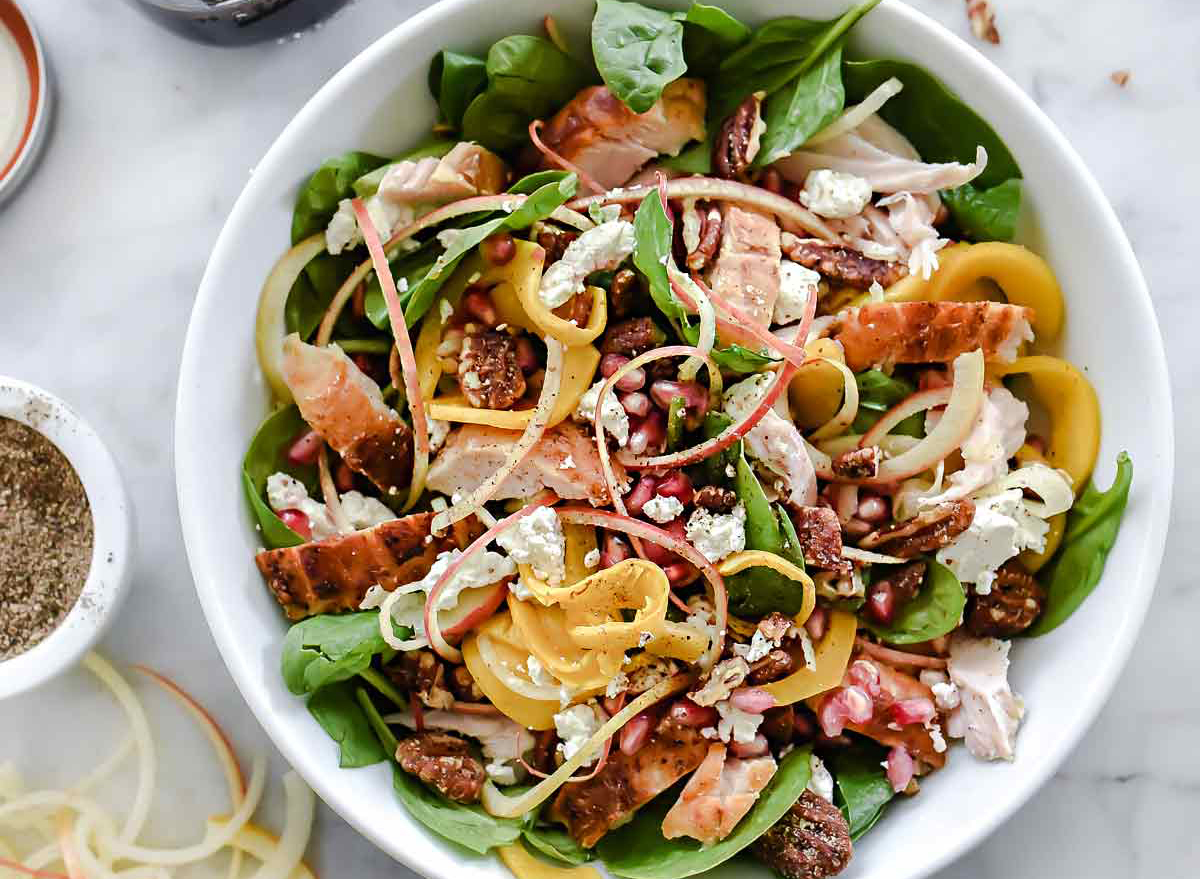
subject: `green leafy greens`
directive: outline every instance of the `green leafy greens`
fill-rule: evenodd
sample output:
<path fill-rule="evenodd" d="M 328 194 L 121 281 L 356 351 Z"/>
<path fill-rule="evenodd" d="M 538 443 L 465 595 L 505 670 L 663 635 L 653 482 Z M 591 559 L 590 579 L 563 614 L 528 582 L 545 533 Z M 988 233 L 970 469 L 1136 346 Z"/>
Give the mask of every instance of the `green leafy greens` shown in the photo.
<path fill-rule="evenodd" d="M 719 66 L 720 60 L 738 48 L 750 39 L 752 32 L 750 28 L 723 9 L 694 1 L 683 17 L 684 29 L 684 51 L 687 69 L 695 75 L 709 75 Z"/>
<path fill-rule="evenodd" d="M 881 765 L 887 754 L 886 749 L 865 738 L 854 737 L 853 745 L 835 751 L 826 759 L 836 782 L 836 801 L 847 821 L 852 840 L 857 840 L 874 825 L 895 793 Z"/>
<path fill-rule="evenodd" d="M 950 569 L 933 559 L 927 559 L 928 568 L 922 588 L 912 600 L 899 607 L 889 626 L 865 620 L 866 625 L 884 641 L 893 644 L 911 644 L 926 641 L 949 633 L 959 625 L 966 602 L 966 594 L 962 585 Z"/>
<path fill-rule="evenodd" d="M 1132 461 L 1126 451 L 1118 454 L 1116 475 L 1112 487 L 1101 493 L 1092 482 L 1078 498 L 1069 513 L 1061 547 L 1039 579 L 1047 590 L 1047 601 L 1042 615 L 1025 634 L 1029 636 L 1043 635 L 1057 628 L 1079 607 L 1099 582 L 1107 556 L 1115 541 L 1127 503 L 1133 475 Z"/>
<path fill-rule="evenodd" d="M 264 547 L 271 548 L 299 545 L 305 542 L 304 538 L 286 525 L 267 504 L 263 497 L 268 477 L 275 472 L 285 472 L 304 483 L 311 493 L 318 481 L 315 466 L 294 464 L 287 458 L 286 451 L 301 433 L 309 428 L 294 404 L 275 411 L 260 425 L 244 457 L 242 479 L 245 494 L 258 523 Z"/>
<path fill-rule="evenodd" d="M 854 433 L 863 434 L 876 424 L 885 412 L 915 392 L 914 384 L 894 375 L 889 375 L 879 370 L 871 369 L 855 374 L 859 395 L 859 409 L 851 428 Z M 916 437 L 924 437 L 924 413 L 918 413 L 900 422 L 890 433 Z"/>
<path fill-rule="evenodd" d="M 288 690 L 297 695 L 314 693 L 329 685 L 355 677 L 368 668 L 374 656 L 380 654 L 389 659 L 394 652 L 384 641 L 379 629 L 379 614 L 373 610 L 347 614 L 326 614 L 310 617 L 292 625 L 285 637 L 281 663 L 282 674 Z"/>
<path fill-rule="evenodd" d="M 840 43 L 834 45 L 814 62 L 808 70 L 768 97 L 763 108 L 763 117 L 766 127 L 754 165 L 758 167 L 765 167 L 799 149 L 808 139 L 838 118 L 844 108 L 845 94 L 841 76 L 842 50 Z"/>
<path fill-rule="evenodd" d="M 478 805 L 466 805 L 449 800 L 427 786 L 395 765 L 393 773 L 394 791 L 412 816 L 434 832 L 452 842 L 484 855 L 493 848 L 515 843 L 522 835 L 522 819 L 508 819 L 491 816 Z"/>
<path fill-rule="evenodd" d="M 339 767 L 344 768 L 357 768 L 378 763 L 388 758 L 388 754 L 373 731 L 355 695 L 355 686 L 349 682 L 341 682 L 321 688 L 310 697 L 307 704 L 308 710 L 330 737 L 339 745 Z"/>
<path fill-rule="evenodd" d="M 591 43 L 597 67 L 610 92 L 636 113 L 645 113 L 657 102 L 666 86 L 683 75 L 686 70 L 683 44 L 684 24 L 673 14 L 622 0 L 598 0 L 591 31 Z"/>
<path fill-rule="evenodd" d="M 437 102 L 444 122 L 455 129 L 461 128 L 467 108 L 476 95 L 486 87 L 488 78 L 487 65 L 483 59 L 450 50 L 443 50 L 436 55 L 431 63 L 428 78 L 429 89 Z"/>

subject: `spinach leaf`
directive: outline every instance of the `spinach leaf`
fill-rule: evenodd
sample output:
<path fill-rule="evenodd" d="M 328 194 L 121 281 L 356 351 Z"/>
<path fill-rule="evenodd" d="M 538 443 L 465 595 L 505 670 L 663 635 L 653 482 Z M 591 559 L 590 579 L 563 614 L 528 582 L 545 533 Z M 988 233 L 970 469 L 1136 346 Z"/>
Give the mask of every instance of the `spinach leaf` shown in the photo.
<path fill-rule="evenodd" d="M 746 511 L 745 535 L 747 549 L 764 551 L 779 554 L 783 550 L 784 539 L 774 511 L 750 465 L 743 454 L 738 457 L 736 465 L 735 490 Z"/>
<path fill-rule="evenodd" d="M 677 450 L 681 445 L 685 427 L 686 415 L 686 399 L 680 395 L 671 399 L 668 409 L 667 432 L 667 451 Z"/>
<path fill-rule="evenodd" d="M 661 156 L 657 163 L 662 167 L 678 171 L 684 174 L 691 174 L 710 175 L 712 171 L 712 161 L 714 126 L 710 123 L 705 140 L 695 143 L 684 149 L 676 156 Z"/>
<path fill-rule="evenodd" d="M 856 103 L 889 78 L 896 77 L 904 84 L 904 89 L 884 105 L 879 114 L 908 138 L 927 162 L 974 162 L 977 146 L 982 145 L 988 153 L 988 168 L 973 182 L 976 187 L 990 189 L 1012 178 L 1021 178 L 1021 172 L 1013 156 L 991 126 L 933 76 L 917 65 L 894 60 L 846 61 L 842 71 L 848 102 Z"/>
<path fill-rule="evenodd" d="M 886 749 L 864 738 L 854 737 L 854 745 L 834 752 L 826 759 L 836 782 L 836 800 L 847 821 L 852 840 L 857 840 L 871 828 L 882 814 L 886 805 L 895 795 L 892 787 L 881 764 L 887 753 Z"/>
<path fill-rule="evenodd" d="M 327 160 L 317 169 L 300 189 L 294 206 L 291 233 L 293 245 L 324 229 L 337 209 L 340 201 L 353 195 L 353 183 L 365 174 L 386 163 L 387 159 L 364 152 L 352 151 Z"/>
<path fill-rule="evenodd" d="M 805 562 L 801 548 L 801 544 L 793 523 L 785 507 L 777 503 L 774 508 L 784 536 L 784 544 L 781 555 L 801 569 L 805 569 Z"/>
<path fill-rule="evenodd" d="M 745 43 L 752 36 L 750 28 L 721 8 L 694 1 L 683 18 L 684 28 L 684 53 L 687 70 L 696 75 L 706 76 L 714 71 L 720 64 L 720 60 Z"/>
<path fill-rule="evenodd" d="M 509 187 L 508 192 L 519 194 L 530 194 L 546 184 L 560 182 L 568 176 L 570 172 L 558 170 L 543 170 L 526 175 Z"/>
<path fill-rule="evenodd" d="M 966 594 L 961 583 L 949 569 L 930 557 L 923 586 L 917 596 L 899 608 L 891 624 L 883 625 L 865 620 L 866 625 L 884 641 L 893 644 L 909 644 L 923 642 L 948 633 L 958 626 L 961 620 L 966 601 Z"/>
<path fill-rule="evenodd" d="M 419 281 L 409 287 L 405 316 L 408 325 L 412 326 L 423 316 L 432 304 L 438 291 L 464 257 L 488 237 L 498 231 L 524 229 L 547 217 L 574 195 L 577 188 L 577 177 L 573 173 L 557 181 L 543 184 L 513 212 L 464 229 L 454 230 L 447 247 Z"/>
<path fill-rule="evenodd" d="M 970 184 L 943 191 L 941 196 L 963 235 L 972 241 L 1011 241 L 1014 236 L 1022 198 L 1022 181 L 1014 177 L 989 189 L 978 189 Z"/>
<path fill-rule="evenodd" d="M 652 191 L 645 196 L 635 214 L 634 222 L 635 244 L 633 259 L 635 266 L 648 280 L 652 299 L 661 312 L 672 321 L 687 322 L 688 312 L 672 291 L 668 274 L 668 265 L 672 258 L 672 224 L 665 211 L 658 191 Z"/>
<path fill-rule="evenodd" d="M 647 112 L 660 97 L 665 87 L 686 72 L 683 47 L 684 25 L 673 14 L 622 0 L 598 0 L 591 32 L 592 49 L 597 68 L 610 92 L 636 113 Z"/>
<path fill-rule="evenodd" d="M 855 433 L 865 433 L 876 424 L 885 412 L 915 392 L 915 385 L 895 375 L 890 376 L 880 370 L 870 369 L 856 374 L 856 382 L 859 393 L 859 411 L 850 429 Z M 924 436 L 924 413 L 919 413 L 903 420 L 890 433 L 918 437 Z"/>
<path fill-rule="evenodd" d="M 395 735 L 385 721 L 364 687 L 355 687 L 355 694 L 356 699 L 370 727 L 375 734 L 379 742 L 387 754 L 394 759 L 398 744 L 398 740 Z"/>
<path fill-rule="evenodd" d="M 354 686 L 348 682 L 341 682 L 318 690 L 309 699 L 307 705 L 309 711 L 325 731 L 339 745 L 339 768 L 357 768 L 381 762 L 389 756 L 372 730 L 354 693 Z"/>
<path fill-rule="evenodd" d="M 375 194 L 383 178 L 394 166 L 406 161 L 416 161 L 423 158 L 432 157 L 440 158 L 446 155 L 456 145 L 458 141 L 446 139 L 435 139 L 406 152 L 392 159 L 386 164 L 381 166 L 358 178 L 353 185 L 354 194 L 360 197 L 365 198 Z"/>
<path fill-rule="evenodd" d="M 761 26 L 743 46 L 724 60 L 711 86 L 710 105 L 710 120 L 723 120 L 750 94 L 761 90 L 772 95 L 808 71 L 836 46 L 855 23 L 878 4 L 879 0 L 865 0 L 834 20 L 826 22 L 790 17 L 774 19 Z"/>
<path fill-rule="evenodd" d="M 839 42 L 833 46 L 808 69 L 766 100 L 763 109 L 763 117 L 766 127 L 759 152 L 754 161 L 755 167 L 765 167 L 797 150 L 811 137 L 836 119 L 844 109 L 845 97 L 841 74 L 842 48 Z"/>
<path fill-rule="evenodd" d="M 469 104 L 487 84 L 487 66 L 483 59 L 449 50 L 442 50 L 433 58 L 428 75 L 429 89 L 440 109 L 442 120 L 454 129 L 461 128 L 463 117 Z"/>
<path fill-rule="evenodd" d="M 379 615 L 375 610 L 347 614 L 324 614 L 308 618 L 292 625 L 285 637 L 281 661 L 281 670 L 288 690 L 297 695 L 316 692 L 324 687 L 356 676 L 370 665 L 372 659 L 377 653 L 389 658 L 393 652 L 383 639 L 379 630 Z"/>
<path fill-rule="evenodd" d="M 533 119 L 545 117 L 563 105 L 590 81 L 590 75 L 582 66 L 547 40 L 538 37 L 517 34 L 507 37 L 491 45 L 486 61 L 487 87 L 471 101 L 462 117 L 462 133 L 465 139 L 476 141 L 493 150 L 504 150 L 522 145 L 527 139 L 527 127 Z"/>
<path fill-rule="evenodd" d="M 257 521 L 264 546 L 271 548 L 299 545 L 305 542 L 304 538 L 284 524 L 263 498 L 268 477 L 275 472 L 285 472 L 302 481 L 311 492 L 317 484 L 316 466 L 297 465 L 288 460 L 285 452 L 302 432 L 309 428 L 294 404 L 275 411 L 260 425 L 243 459 L 242 481 L 245 494 Z"/>
<path fill-rule="evenodd" d="M 393 775 L 395 793 L 411 815 L 431 830 L 450 841 L 484 855 L 493 848 L 515 843 L 522 835 L 522 819 L 507 819 L 494 817 L 486 813 L 480 806 L 462 804 L 449 800 L 427 787 L 420 781 L 396 766 Z"/>
<path fill-rule="evenodd" d="M 1132 462 L 1127 452 L 1121 452 L 1117 459 L 1117 471 L 1112 486 L 1105 492 L 1099 491 L 1091 482 L 1069 511 L 1062 545 L 1040 579 L 1047 591 L 1047 602 L 1042 615 L 1025 634 L 1029 636 L 1043 635 L 1057 628 L 1079 607 L 1099 582 L 1107 556 L 1116 539 L 1127 502 L 1133 474 Z"/>
<path fill-rule="evenodd" d="M 404 304 L 419 281 L 426 276 L 437 260 L 438 252 L 436 241 L 429 241 L 418 250 L 401 254 L 389 262 L 395 283 L 399 286 L 407 286 L 408 292 L 399 294 L 399 300 Z M 378 278 L 372 273 L 366 287 L 364 297 L 364 313 L 373 325 L 379 329 L 390 330 L 390 320 Z"/>
<path fill-rule="evenodd" d="M 547 857 L 573 865 L 581 865 L 593 859 L 591 851 L 584 848 L 560 827 L 540 826 L 531 824 L 522 829 L 522 837 L 525 843 Z"/>
<path fill-rule="evenodd" d="M 710 353 L 716 363 L 723 371 L 741 374 L 755 373 L 775 364 L 778 360 L 735 343 L 723 348 L 714 347 Z M 699 338 L 699 325 L 688 322 L 684 319 L 680 321 L 679 332 L 689 344 L 696 345 Z"/>
<path fill-rule="evenodd" d="M 777 771 L 752 808 L 725 839 L 706 847 L 694 840 L 683 838 L 669 840 L 662 837 L 661 827 L 663 818 L 676 799 L 674 791 L 659 797 L 637 812 L 629 823 L 603 837 L 596 849 L 610 873 L 630 879 L 681 879 L 710 869 L 726 861 L 748 846 L 786 813 L 803 792 L 811 777 L 811 747 L 795 749 L 781 760 Z"/>
<path fill-rule="evenodd" d="M 729 474 L 729 467 L 736 476 L 736 465 L 742 454 L 742 442 L 738 440 L 722 451 L 705 459 L 700 466 L 708 483 L 724 487 L 730 487 L 732 478 Z M 705 439 L 710 439 L 720 434 L 732 424 L 732 419 L 721 411 L 709 411 L 705 416 L 702 427 Z"/>

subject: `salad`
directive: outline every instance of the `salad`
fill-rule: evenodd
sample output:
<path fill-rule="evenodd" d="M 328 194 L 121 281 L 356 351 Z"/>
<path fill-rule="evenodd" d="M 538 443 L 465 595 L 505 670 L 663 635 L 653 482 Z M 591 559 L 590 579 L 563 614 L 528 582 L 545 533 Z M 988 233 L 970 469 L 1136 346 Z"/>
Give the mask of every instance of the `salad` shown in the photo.
<path fill-rule="evenodd" d="M 587 53 L 546 17 L 542 33 L 505 36 L 479 56 L 446 47 L 432 59 L 428 82 L 438 110 L 427 142 L 396 158 L 353 151 L 326 161 L 299 190 L 288 249 L 265 281 L 257 318 L 258 359 L 276 403 L 249 445 L 242 478 L 263 546 L 255 563 L 292 624 L 283 645 L 282 676 L 336 743 L 343 768 L 391 762 L 396 795 L 419 822 L 467 850 L 495 853 L 522 878 L 603 862 L 611 874 L 632 879 L 680 879 L 737 857 L 758 859 L 789 879 L 834 876 L 895 798 L 913 798 L 949 759 L 1014 760 L 1025 706 L 1007 679 L 1013 639 L 1045 635 L 1066 620 L 1098 583 L 1127 500 L 1133 466 L 1123 453 L 1107 492 L 1090 484 L 1101 429 L 1097 396 L 1078 368 L 1050 353 L 1066 319 L 1062 292 L 1046 261 L 1013 241 L 1023 189 L 1019 165 L 992 128 L 933 76 L 906 61 L 851 57 L 845 41 L 872 1 L 825 22 L 787 16 L 752 27 L 713 5 L 672 12 L 620 0 L 598 0 Z"/>

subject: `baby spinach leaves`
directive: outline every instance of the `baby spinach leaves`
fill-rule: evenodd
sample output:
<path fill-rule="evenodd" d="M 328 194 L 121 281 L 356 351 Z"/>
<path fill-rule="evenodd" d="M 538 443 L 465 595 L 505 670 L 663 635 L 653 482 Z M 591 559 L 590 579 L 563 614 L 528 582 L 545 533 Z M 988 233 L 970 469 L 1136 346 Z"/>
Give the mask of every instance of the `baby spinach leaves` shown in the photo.
<path fill-rule="evenodd" d="M 969 184 L 941 192 L 941 196 L 963 236 L 972 241 L 1011 241 L 1014 235 L 1022 197 L 1022 183 L 1020 179 L 1013 178 L 984 191 Z"/>
<path fill-rule="evenodd" d="M 647 278 L 652 299 L 660 311 L 671 321 L 686 321 L 689 314 L 672 290 L 668 274 L 668 265 L 672 258 L 672 223 L 665 210 L 658 191 L 646 194 L 635 214 L 634 223 L 635 246 L 633 256 L 634 265 Z"/>
<path fill-rule="evenodd" d="M 846 818 L 852 840 L 857 840 L 874 825 L 895 793 L 881 765 L 887 754 L 886 749 L 864 738 L 854 737 L 854 743 L 849 747 L 835 751 L 826 758 L 836 784 L 835 801 Z"/>
<path fill-rule="evenodd" d="M 1116 539 L 1127 502 L 1133 474 L 1132 462 L 1127 452 L 1121 452 L 1117 459 L 1117 470 L 1113 485 L 1102 493 L 1091 482 L 1069 511 L 1062 546 L 1039 579 L 1047 591 L 1047 601 L 1043 613 L 1026 634 L 1030 636 L 1043 635 L 1057 628 L 1079 607 L 1099 582 L 1107 556 Z"/>
<path fill-rule="evenodd" d="M 886 411 L 915 392 L 915 386 L 901 377 L 887 374 L 879 370 L 871 369 L 856 374 L 856 382 L 859 393 L 859 409 L 851 429 L 853 433 L 864 434 L 879 420 Z M 924 414 L 917 414 L 906 419 L 896 426 L 890 433 L 916 437 L 924 437 Z"/>
<path fill-rule="evenodd" d="M 564 830 L 556 826 L 540 826 L 531 820 L 522 830 L 522 838 L 527 845 L 549 858 L 576 866 L 589 862 L 593 857 L 592 852 L 584 848 Z"/>
<path fill-rule="evenodd" d="M 664 839 L 661 829 L 663 818 L 678 797 L 675 789 L 659 797 L 637 812 L 629 823 L 603 837 L 596 848 L 610 873 L 630 879 L 679 879 L 709 870 L 726 861 L 751 844 L 786 813 L 803 792 L 811 777 L 811 748 L 803 747 L 794 750 L 780 761 L 777 771 L 752 808 L 727 837 L 707 847 L 690 838 Z"/>
<path fill-rule="evenodd" d="M 687 68 L 683 47 L 684 25 L 674 14 L 621 0 L 597 0 L 597 9 L 592 23 L 591 40 L 596 65 L 610 92 L 636 113 L 644 113 L 654 105 L 666 86 L 683 75 Z"/>
<path fill-rule="evenodd" d="M 418 779 L 395 766 L 393 773 L 394 791 L 412 816 L 434 832 L 452 842 L 484 855 L 493 848 L 515 843 L 522 836 L 522 820 L 492 817 L 477 805 L 466 805 L 449 800 L 425 785 Z"/>
<path fill-rule="evenodd" d="M 275 411 L 263 422 L 254 436 L 243 460 L 242 480 L 245 493 L 259 526 L 263 545 L 269 548 L 299 545 L 305 542 L 304 538 L 283 523 L 263 498 L 268 477 L 275 472 L 285 472 L 300 480 L 311 492 L 317 483 L 315 466 L 297 465 L 288 460 L 286 451 L 300 434 L 309 428 L 294 404 Z"/>
<path fill-rule="evenodd" d="M 322 688 L 310 697 L 307 704 L 308 710 L 330 737 L 339 745 L 339 768 L 357 768 L 381 762 L 389 756 L 372 730 L 355 695 L 355 686 L 347 681 Z"/>
<path fill-rule="evenodd" d="M 966 601 L 966 595 L 962 585 L 950 569 L 933 559 L 927 559 L 928 566 L 923 586 L 917 595 L 897 610 L 891 624 L 884 625 L 869 621 L 864 623 L 884 641 L 893 644 L 910 644 L 922 642 L 947 634 L 960 624 Z"/>
<path fill-rule="evenodd" d="M 292 625 L 285 637 L 281 661 L 281 671 L 288 690 L 297 695 L 314 693 L 329 685 L 355 677 L 370 666 L 373 656 L 380 654 L 390 658 L 393 652 L 383 639 L 379 629 L 379 614 L 375 610 L 347 614 L 326 614 L 310 617 Z"/>
<path fill-rule="evenodd" d="M 841 76 L 842 48 L 839 42 L 819 57 L 806 71 L 768 97 L 763 108 L 763 118 L 766 128 L 761 140 L 760 150 L 754 161 L 755 166 L 764 167 L 796 151 L 812 136 L 834 121 L 842 112 L 846 100 Z"/>
<path fill-rule="evenodd" d="M 706 75 L 716 69 L 722 59 L 750 39 L 752 32 L 750 28 L 722 8 L 694 2 L 683 17 L 684 29 L 684 53 L 688 71 L 696 75 Z"/>
<path fill-rule="evenodd" d="M 428 78 L 429 89 L 438 104 L 443 122 L 455 129 L 461 129 L 464 115 L 470 102 L 487 84 L 487 66 L 485 61 L 476 57 L 444 49 L 436 55 L 431 63 Z"/>

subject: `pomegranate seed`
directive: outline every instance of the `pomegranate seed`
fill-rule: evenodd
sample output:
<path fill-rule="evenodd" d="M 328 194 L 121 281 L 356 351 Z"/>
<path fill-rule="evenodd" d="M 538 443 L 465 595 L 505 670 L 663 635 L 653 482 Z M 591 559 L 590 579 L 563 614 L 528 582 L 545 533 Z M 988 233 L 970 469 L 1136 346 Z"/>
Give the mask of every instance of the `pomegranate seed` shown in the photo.
<path fill-rule="evenodd" d="M 670 473 L 659 482 L 656 488 L 657 494 L 667 497 L 673 497 L 686 505 L 691 503 L 694 495 L 692 485 L 688 476 L 682 470 L 677 470 Z"/>
<path fill-rule="evenodd" d="M 648 395 L 640 391 L 626 394 L 619 398 L 622 406 L 628 415 L 638 417 L 645 417 L 650 411 L 652 406 L 652 402 Z"/>
<path fill-rule="evenodd" d="M 311 539 L 312 535 L 310 521 L 306 514 L 299 510 L 293 509 L 288 509 L 282 511 L 277 514 L 281 521 L 289 528 L 306 539 Z"/>
<path fill-rule="evenodd" d="M 520 336 L 516 342 L 516 356 L 518 365 L 524 374 L 528 375 L 536 371 L 540 366 L 531 340 L 525 336 Z"/>
<path fill-rule="evenodd" d="M 479 288 L 470 288 L 463 297 L 462 304 L 467 313 L 488 327 L 494 327 L 498 322 L 498 317 L 496 309 L 488 293 Z"/>
<path fill-rule="evenodd" d="M 841 692 L 828 695 L 820 705 L 818 711 L 818 720 L 823 734 L 827 737 L 835 737 L 841 735 L 844 729 L 847 718 L 845 707 L 839 697 Z"/>
<path fill-rule="evenodd" d="M 899 745 L 891 749 L 886 759 L 887 767 L 886 772 L 888 780 L 891 784 L 894 791 L 899 792 L 907 788 L 915 773 L 915 763 L 904 745 Z"/>
<path fill-rule="evenodd" d="M 885 625 L 890 624 L 894 618 L 897 605 L 896 595 L 891 583 L 887 581 L 881 581 L 871 585 L 866 602 L 867 613 L 876 621 Z"/>
<path fill-rule="evenodd" d="M 676 397 L 683 397 L 685 408 L 696 414 L 702 415 L 707 411 L 708 403 L 708 390 L 696 382 L 682 382 L 659 379 L 651 384 L 650 393 L 655 402 L 665 410 L 669 408 L 672 400 Z"/>
<path fill-rule="evenodd" d="M 621 538 L 611 534 L 606 534 L 599 564 L 601 569 L 609 568 L 628 558 L 632 557 L 632 551 L 628 544 Z"/>
<path fill-rule="evenodd" d="M 504 265 L 511 261 L 515 253 L 515 244 L 511 235 L 506 232 L 486 238 L 482 244 L 482 252 L 485 259 L 493 265 Z"/>
<path fill-rule="evenodd" d="M 935 715 L 935 708 L 933 703 L 929 698 L 920 697 L 916 698 L 897 701 L 891 707 L 892 720 L 902 726 L 913 724 L 923 724 L 931 720 Z"/>
<path fill-rule="evenodd" d="M 638 516 L 642 514 L 644 504 L 654 498 L 657 481 L 655 477 L 647 475 L 641 477 L 625 500 L 626 506 L 629 511 L 630 515 Z"/>
<path fill-rule="evenodd" d="M 623 707 L 620 696 L 613 698 L 606 697 L 602 698 L 601 702 L 605 712 L 610 717 L 618 712 Z"/>
<path fill-rule="evenodd" d="M 729 700 L 732 705 L 742 711 L 754 714 L 760 714 L 774 707 L 776 703 L 774 696 L 762 689 L 751 687 L 743 687 L 734 691 L 730 696 Z"/>
<path fill-rule="evenodd" d="M 630 359 L 626 356 L 618 353 L 608 353 L 603 356 L 600 362 L 600 369 L 601 373 L 604 378 L 609 378 L 621 367 L 628 363 Z"/>
<path fill-rule="evenodd" d="M 819 607 L 814 609 L 811 615 L 805 623 L 805 628 L 813 641 L 818 642 L 823 638 L 827 628 L 828 622 L 828 612 L 824 607 Z"/>
<path fill-rule="evenodd" d="M 315 430 L 308 430 L 300 435 L 294 442 L 287 452 L 287 457 L 290 462 L 300 465 L 311 465 L 315 464 L 324 442 L 321 436 Z"/>
<path fill-rule="evenodd" d="M 890 505 L 886 499 L 876 496 L 868 496 L 860 500 L 857 510 L 857 518 L 877 526 L 890 518 Z"/>
<path fill-rule="evenodd" d="M 639 367 L 630 371 L 615 383 L 615 387 L 621 391 L 631 392 L 638 391 L 644 386 L 646 379 L 645 371 Z M 602 357 L 600 365 L 601 374 L 606 378 L 610 377 L 629 362 L 629 358 L 624 355 L 609 352 Z"/>
<path fill-rule="evenodd" d="M 644 454 L 649 450 L 660 450 L 666 438 L 666 415 L 660 410 L 652 409 L 648 415 L 634 426 L 631 432 L 629 443 L 629 450 L 636 455 Z"/>
<path fill-rule="evenodd" d="M 850 683 L 860 688 L 873 698 L 879 697 L 882 692 L 880 675 L 878 669 L 871 663 L 865 660 L 856 660 L 848 670 L 848 678 Z"/>
<path fill-rule="evenodd" d="M 690 580 L 695 575 L 696 569 L 689 563 L 685 561 L 681 561 L 668 565 L 663 569 L 671 587 L 674 588 Z"/>
<path fill-rule="evenodd" d="M 874 706 L 871 698 L 866 691 L 855 685 L 844 689 L 840 695 L 846 708 L 847 718 L 854 723 L 868 723 L 874 716 Z"/>
<path fill-rule="evenodd" d="M 686 697 L 675 702 L 668 713 L 671 718 L 682 725 L 690 727 L 700 727 L 716 725 L 718 714 L 715 708 L 700 706 Z"/>
<path fill-rule="evenodd" d="M 743 759 L 748 759 L 762 756 L 768 753 L 769 749 L 769 744 L 765 736 L 761 734 L 756 734 L 753 740 L 748 743 L 736 742 L 731 742 L 729 749 L 734 756 Z"/>
<path fill-rule="evenodd" d="M 630 720 L 621 730 L 619 740 L 619 747 L 621 752 L 628 756 L 635 754 L 647 740 L 652 730 L 653 724 L 653 718 L 646 712 L 642 712 Z"/>

